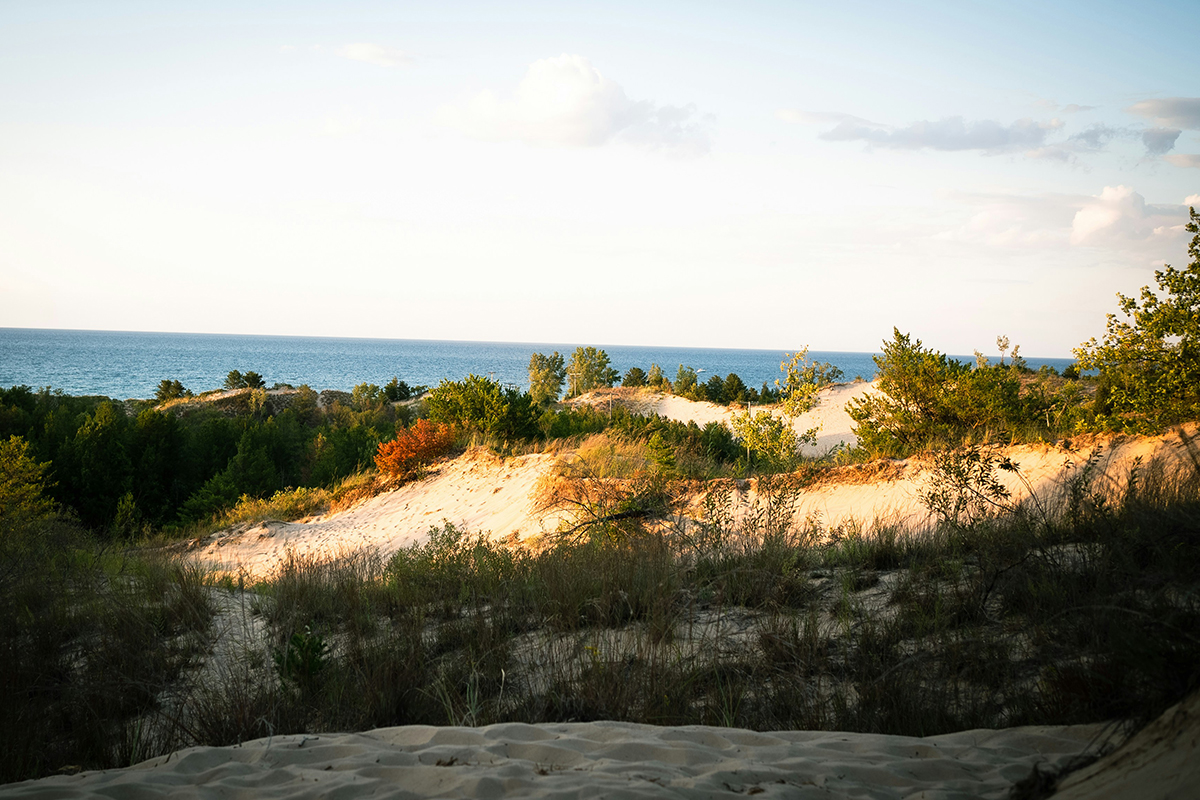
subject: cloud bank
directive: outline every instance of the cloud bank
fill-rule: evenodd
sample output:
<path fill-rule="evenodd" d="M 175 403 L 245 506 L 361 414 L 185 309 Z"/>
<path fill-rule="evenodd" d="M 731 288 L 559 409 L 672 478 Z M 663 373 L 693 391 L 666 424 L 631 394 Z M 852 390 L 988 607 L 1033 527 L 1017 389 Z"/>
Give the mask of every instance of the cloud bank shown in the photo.
<path fill-rule="evenodd" d="M 1129 113 L 1154 120 L 1158 125 L 1169 128 L 1200 130 L 1200 98 L 1171 97 L 1165 98 L 1144 100 L 1134 104 L 1125 110 Z"/>
<path fill-rule="evenodd" d="M 565 54 L 533 62 L 509 98 L 487 91 L 481 93 L 464 106 L 447 106 L 439 112 L 439 120 L 475 138 L 490 141 L 521 141 L 529 144 L 576 147 L 598 147 L 619 139 L 650 149 L 660 149 L 688 155 L 698 155 L 708 152 L 707 119 L 700 116 L 694 105 L 670 106 L 630 99 L 619 85 L 604 76 L 583 56 Z"/>

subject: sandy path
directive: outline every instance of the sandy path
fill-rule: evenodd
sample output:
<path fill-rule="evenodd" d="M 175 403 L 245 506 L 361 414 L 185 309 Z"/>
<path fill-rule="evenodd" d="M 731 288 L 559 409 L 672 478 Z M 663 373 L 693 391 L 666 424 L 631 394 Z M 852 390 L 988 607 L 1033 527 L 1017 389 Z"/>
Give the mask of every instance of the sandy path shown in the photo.
<path fill-rule="evenodd" d="M 978 730 L 927 738 L 818 732 L 762 732 L 708 727 L 660 727 L 614 722 L 533 725 L 509 723 L 477 728 L 406 726 L 354 734 L 288 735 L 222 748 L 192 748 L 119 770 L 89 772 L 0 787 L 0 798 L 163 797 L 173 795 L 195 798 L 286 798 L 371 797 L 554 798 L 603 797 L 703 798 L 755 795 L 784 798 L 1002 798 L 1013 783 L 1027 776 L 1036 762 L 1051 767 L 1086 749 L 1098 726 L 1020 728 L 1003 731 Z"/>

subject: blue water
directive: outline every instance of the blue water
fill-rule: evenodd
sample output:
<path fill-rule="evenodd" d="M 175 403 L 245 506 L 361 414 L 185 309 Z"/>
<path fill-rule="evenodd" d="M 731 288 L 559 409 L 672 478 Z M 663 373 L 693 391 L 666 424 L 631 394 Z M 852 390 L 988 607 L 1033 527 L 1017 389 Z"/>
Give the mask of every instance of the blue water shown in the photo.
<path fill-rule="evenodd" d="M 0 386 L 52 387 L 73 395 L 103 395 L 120 399 L 152 397 L 162 379 L 178 380 L 195 393 L 221 387 L 229 370 L 257 371 L 268 383 L 307 384 L 314 388 L 348 390 L 363 382 L 382 385 L 395 376 L 411 385 L 435 385 L 444 378 L 457 380 L 472 372 L 526 388 L 530 353 L 560 351 L 568 361 L 577 344 L 476 342 L 205 334 L 88 331 L 0 328 Z M 681 363 L 696 369 L 702 382 L 714 374 L 737 373 L 747 385 L 758 387 L 781 376 L 782 351 L 764 350 L 616 346 L 596 345 L 608 353 L 612 366 L 622 374 L 633 365 L 648 371 L 652 362 L 660 365 L 666 377 L 673 380 Z M 812 351 L 809 358 L 840 366 L 849 381 L 858 375 L 869 380 L 876 370 L 870 353 Z M 1047 363 L 1061 371 L 1071 359 L 1026 359 L 1033 369 Z"/>

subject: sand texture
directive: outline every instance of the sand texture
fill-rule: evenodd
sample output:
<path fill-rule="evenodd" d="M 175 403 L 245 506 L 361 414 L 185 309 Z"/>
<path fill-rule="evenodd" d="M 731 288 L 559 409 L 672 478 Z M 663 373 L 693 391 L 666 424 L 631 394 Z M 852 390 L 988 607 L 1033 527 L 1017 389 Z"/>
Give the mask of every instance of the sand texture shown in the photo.
<path fill-rule="evenodd" d="M 767 798 L 1001 798 L 1038 763 L 1054 767 L 1087 748 L 1099 730 L 1097 726 L 971 731 L 925 738 L 818 732 L 763 733 L 712 727 L 658 727 L 612 722 L 529 725 L 509 722 L 480 728 L 395 727 L 358 734 L 289 735 L 220 748 L 192 748 L 123 769 L 59 776 L 0 787 L 0 798 L 151 798 L 172 796 L 194 798 L 568 798 L 607 797 L 702 798 L 758 795 Z"/>

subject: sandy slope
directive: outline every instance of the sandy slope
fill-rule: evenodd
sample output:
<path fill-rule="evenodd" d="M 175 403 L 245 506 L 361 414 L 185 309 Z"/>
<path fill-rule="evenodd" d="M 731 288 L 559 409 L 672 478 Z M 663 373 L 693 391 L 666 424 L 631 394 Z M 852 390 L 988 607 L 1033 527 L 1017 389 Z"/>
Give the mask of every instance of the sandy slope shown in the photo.
<path fill-rule="evenodd" d="M 532 514 L 531 495 L 536 482 L 554 462 L 554 455 L 532 455 L 500 459 L 481 449 L 474 449 L 457 459 L 438 465 L 428 477 L 367 500 L 341 513 L 297 522 L 270 521 L 213 535 L 189 555 L 197 561 L 224 573 L 243 570 L 250 575 L 269 575 L 290 552 L 300 556 L 326 557 L 364 548 L 377 549 L 385 558 L 396 550 L 426 539 L 431 528 L 448 521 L 466 531 L 488 533 L 494 538 L 522 538 L 556 528 L 557 519 L 543 519 Z"/>
<path fill-rule="evenodd" d="M 234 747 L 189 749 L 124 769 L 55 777 L 0 788 L 0 798 L 160 797 L 223 798 L 434 797 L 501 798 L 659 797 L 702 798 L 754 795 L 784 798 L 1000 798 L 1037 763 L 1054 766 L 1084 750 L 1096 735 L 1098 726 L 978 730 L 927 738 L 818 732 L 762 732 L 695 726 L 671 728 L 612 722 L 531 725 L 511 723 L 474 728 L 397 727 L 356 734 L 291 735 L 253 741 Z"/>
<path fill-rule="evenodd" d="M 623 405 L 635 413 L 654 414 L 670 419 L 684 422 L 693 421 L 701 427 L 715 421 L 729 425 L 732 417 L 745 409 L 706 402 L 694 401 L 674 395 L 651 391 L 615 388 L 590 392 L 572 400 L 569 404 L 594 406 L 603 409 L 612 405 Z M 805 456 L 823 455 L 839 445 L 854 446 L 858 441 L 853 432 L 854 422 L 844 408 L 850 401 L 871 394 L 878 394 L 876 383 L 860 382 L 833 385 L 821 390 L 814 408 L 793 420 L 793 426 L 800 434 L 816 427 L 818 431 L 816 445 L 803 445 L 802 452 Z M 782 417 L 782 412 L 772 407 L 772 412 Z"/>
<path fill-rule="evenodd" d="M 501 539 L 521 539 L 557 529 L 560 519 L 542 517 L 533 511 L 532 494 L 540 478 L 554 465 L 555 456 L 540 454 L 501 459 L 482 450 L 475 450 L 436 467 L 427 478 L 369 499 L 342 513 L 292 523 L 269 521 L 215 534 L 191 552 L 196 561 L 223 572 L 244 571 L 252 576 L 269 575 L 289 553 L 320 558 L 363 548 L 375 549 L 385 558 L 398 549 L 426 539 L 431 528 L 448 521 L 465 530 Z M 919 528 L 933 521 L 920 496 L 930 481 L 929 464 L 911 460 L 843 468 L 794 494 L 793 519 L 799 526 L 869 530 L 881 522 Z M 1020 473 L 1000 473 L 1015 501 L 1032 496 L 1048 506 L 1090 458 L 1096 457 L 1097 486 L 1120 492 L 1123 477 L 1138 459 L 1145 463 L 1158 456 L 1174 460 L 1187 457 L 1177 436 L 1152 438 L 1126 437 L 1104 442 L 1081 441 L 1072 446 L 1021 445 L 1004 451 L 1019 467 Z M 825 442 L 852 440 L 851 421 L 843 407 L 848 400 L 874 390 L 866 382 L 837 386 L 823 392 L 819 405 L 797 424 L 825 423 Z M 704 424 L 730 412 L 723 407 L 652 393 L 625 393 L 613 401 L 643 404 L 637 408 Z M 764 504 L 756 481 L 728 481 L 732 518 L 743 518 Z M 695 495 L 688 513 L 694 517 L 701 513 L 703 494 Z M 591 402 L 606 402 L 604 395 L 591 395 Z"/>

